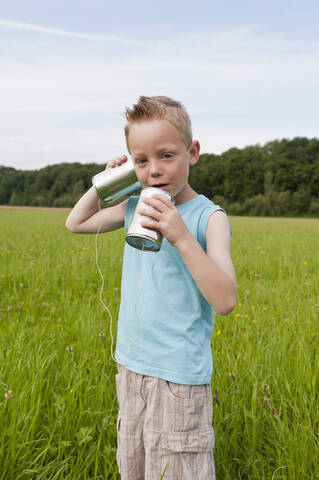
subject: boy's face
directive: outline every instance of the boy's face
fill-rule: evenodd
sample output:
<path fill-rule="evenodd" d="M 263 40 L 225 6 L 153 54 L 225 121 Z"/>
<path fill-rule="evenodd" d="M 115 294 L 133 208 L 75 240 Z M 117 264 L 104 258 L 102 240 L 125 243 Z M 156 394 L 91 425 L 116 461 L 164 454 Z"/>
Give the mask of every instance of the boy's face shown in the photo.
<path fill-rule="evenodd" d="M 197 162 L 199 154 L 199 143 L 196 141 L 192 142 L 191 147 L 187 149 L 178 130 L 169 122 L 164 120 L 153 120 L 134 123 L 130 126 L 128 138 L 129 149 L 134 163 L 137 176 L 143 188 L 150 187 L 157 187 L 166 190 L 175 200 L 176 205 L 183 203 L 194 197 L 194 192 L 188 184 L 189 166 L 193 165 Z"/>

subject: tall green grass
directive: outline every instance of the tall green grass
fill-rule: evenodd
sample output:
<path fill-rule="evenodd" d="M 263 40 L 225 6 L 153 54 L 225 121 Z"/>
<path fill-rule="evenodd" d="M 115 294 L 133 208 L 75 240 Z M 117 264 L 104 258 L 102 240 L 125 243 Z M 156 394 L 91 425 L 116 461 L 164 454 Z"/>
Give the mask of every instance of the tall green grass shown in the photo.
<path fill-rule="evenodd" d="M 99 301 L 101 281 L 95 265 L 95 236 L 71 234 L 63 227 L 67 212 L 51 210 L 0 210 L 0 295 L 0 480 L 58 479 L 62 480 L 119 479 L 115 458 L 117 405 L 114 380 L 116 368 L 110 353 L 109 319 Z M 319 476 L 319 404 L 318 400 L 319 378 L 318 336 L 319 330 L 319 220 L 269 219 L 232 217 L 231 222 L 233 232 L 232 253 L 238 281 L 238 306 L 228 317 L 216 316 L 212 343 L 214 366 L 212 387 L 214 399 L 215 457 L 217 479 L 317 480 Z M 121 267 L 124 232 L 120 231 L 99 236 L 99 264 L 105 276 L 104 300 L 114 316 L 113 333 L 116 337 L 116 319 L 119 307 Z"/>
<path fill-rule="evenodd" d="M 318 334 L 319 330 L 319 224 L 318 220 L 290 219 L 232 218 L 233 238 L 233 257 L 239 285 L 238 307 L 229 317 L 217 317 L 215 333 L 221 332 L 212 342 L 215 361 L 214 382 L 213 388 L 218 390 L 219 405 L 215 405 L 215 428 L 217 440 L 216 455 L 217 469 L 223 479 L 244 478 L 260 479 L 265 478 L 314 479 L 319 478 L 319 404 L 318 400 L 319 380 Z"/>

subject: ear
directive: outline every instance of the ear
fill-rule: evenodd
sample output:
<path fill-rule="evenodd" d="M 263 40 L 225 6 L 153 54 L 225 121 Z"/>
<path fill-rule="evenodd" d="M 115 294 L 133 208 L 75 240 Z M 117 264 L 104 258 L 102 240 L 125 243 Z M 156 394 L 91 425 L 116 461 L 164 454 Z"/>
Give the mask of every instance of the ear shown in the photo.
<path fill-rule="evenodd" d="M 189 148 L 189 165 L 192 166 L 196 164 L 198 160 L 200 152 L 200 143 L 196 140 L 194 140 L 191 144 Z"/>

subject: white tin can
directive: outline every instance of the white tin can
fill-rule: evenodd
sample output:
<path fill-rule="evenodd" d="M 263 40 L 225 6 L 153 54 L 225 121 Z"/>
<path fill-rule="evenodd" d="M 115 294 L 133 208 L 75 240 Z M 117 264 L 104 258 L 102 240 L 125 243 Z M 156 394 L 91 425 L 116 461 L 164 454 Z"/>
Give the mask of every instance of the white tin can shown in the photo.
<path fill-rule="evenodd" d="M 146 205 L 143 201 L 144 198 L 149 198 L 155 194 L 162 195 L 171 200 L 171 197 L 169 193 L 159 188 L 150 187 L 142 190 L 129 228 L 126 237 L 126 242 L 133 247 L 141 250 L 150 251 L 159 251 L 161 247 L 162 237 L 161 233 L 155 230 L 152 230 L 141 226 L 141 221 L 149 218 L 144 215 L 140 215 L 138 211 L 140 208 L 154 210 L 152 206 Z"/>

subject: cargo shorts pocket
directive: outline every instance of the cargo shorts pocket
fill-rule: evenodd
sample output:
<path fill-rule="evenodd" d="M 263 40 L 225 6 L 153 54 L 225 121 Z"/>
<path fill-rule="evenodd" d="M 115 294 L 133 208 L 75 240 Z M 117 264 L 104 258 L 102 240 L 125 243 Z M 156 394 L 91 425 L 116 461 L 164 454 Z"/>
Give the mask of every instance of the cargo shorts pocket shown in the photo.
<path fill-rule="evenodd" d="M 215 472 L 213 451 L 214 443 L 214 434 L 212 428 L 206 431 L 200 431 L 189 433 L 171 434 L 162 435 L 160 441 L 160 452 L 163 464 L 167 465 L 167 480 L 174 480 L 178 479 L 189 480 L 215 480 Z"/>
<path fill-rule="evenodd" d="M 205 396 L 201 387 L 202 386 L 193 386 L 174 384 L 167 381 L 164 387 L 163 402 L 163 421 L 164 429 L 160 429 L 166 433 L 173 432 L 184 433 L 192 431 L 206 430 L 205 426 L 211 424 L 206 412 L 206 407 Z"/>
<path fill-rule="evenodd" d="M 159 449 L 161 454 L 180 453 L 208 453 L 213 451 L 214 443 L 214 433 L 212 427 L 211 429 L 203 432 L 181 433 L 177 433 L 161 434 Z"/>

